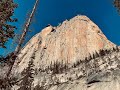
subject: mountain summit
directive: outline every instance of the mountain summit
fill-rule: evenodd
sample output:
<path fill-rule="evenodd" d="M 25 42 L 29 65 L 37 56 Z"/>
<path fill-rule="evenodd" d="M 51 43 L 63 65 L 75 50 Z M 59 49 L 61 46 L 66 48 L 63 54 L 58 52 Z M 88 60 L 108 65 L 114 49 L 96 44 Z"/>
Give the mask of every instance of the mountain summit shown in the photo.
<path fill-rule="evenodd" d="M 71 63 L 75 62 L 80 59 L 82 60 L 95 52 L 97 52 L 102 49 L 107 49 L 111 48 L 115 46 L 115 44 L 114 44 L 108 40 L 97 25 L 91 21 L 88 17 L 80 15 L 73 18 L 68 21 L 69 20 L 64 21 L 62 24 L 56 27 L 49 25 L 45 28 L 39 33 L 32 38 L 25 46 L 21 51 L 20 55 L 19 56 L 18 62 L 16 63 L 19 68 L 20 71 L 27 66 L 28 63 L 33 53 L 35 54 L 35 58 L 34 62 L 36 67 L 44 67 L 53 63 L 57 61 L 62 62 L 60 61 L 67 63 Z"/>
<path fill-rule="evenodd" d="M 82 16 L 77 16 L 69 20 L 64 21 L 60 26 L 54 27 L 50 25 L 46 26 L 42 31 L 34 36 L 24 47 L 19 54 L 12 69 L 11 75 L 10 75 L 13 79 L 13 80 L 17 79 L 16 84 L 12 88 L 11 90 L 26 90 L 25 87 L 32 88 L 31 90 L 34 88 L 38 88 L 40 89 L 33 89 L 35 90 L 69 90 L 66 88 L 73 88 L 70 90 L 108 90 L 104 88 L 111 88 L 109 87 L 104 87 L 104 84 L 110 86 L 111 83 L 117 81 L 114 81 L 114 76 L 119 76 L 119 73 L 116 74 L 115 72 L 118 72 L 120 67 L 119 56 L 120 58 L 120 48 L 118 47 L 107 39 L 98 26 L 94 23 L 88 18 L 88 17 L 80 15 Z M 1 76 L 0 78 L 4 77 L 5 72 L 8 67 L 4 67 L 3 70 L 1 67 L 0 72 Z M 96 86 L 97 82 L 104 82 L 100 84 L 100 83 Z M 110 77 L 107 76 L 108 73 L 110 73 Z M 112 81 L 110 83 L 106 83 L 105 82 L 110 81 Z M 75 86 L 76 85 L 78 87 L 72 87 L 71 85 Z M 102 84 L 102 89 L 99 88 Z M 93 88 L 97 88 L 98 89 L 91 89 Z"/>

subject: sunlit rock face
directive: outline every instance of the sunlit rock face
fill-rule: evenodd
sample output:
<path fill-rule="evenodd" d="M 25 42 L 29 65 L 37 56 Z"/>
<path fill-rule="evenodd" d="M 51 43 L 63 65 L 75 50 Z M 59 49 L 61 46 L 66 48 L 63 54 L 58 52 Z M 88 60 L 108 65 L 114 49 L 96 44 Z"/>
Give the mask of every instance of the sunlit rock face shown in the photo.
<path fill-rule="evenodd" d="M 30 90 L 34 90 L 35 86 L 38 85 L 43 88 L 39 90 L 120 90 L 120 84 L 119 86 L 120 80 L 119 78 L 120 74 L 120 47 L 118 47 L 107 39 L 98 26 L 89 19 L 88 17 L 84 16 L 77 16 L 69 20 L 64 21 L 61 25 L 60 25 L 56 27 L 49 25 L 43 29 L 40 33 L 36 34 L 22 49 L 16 60 L 14 65 L 10 76 L 14 77 L 18 80 L 22 80 L 24 76 L 22 73 L 22 71 L 23 73 L 25 68 L 28 68 L 30 61 L 33 60 L 33 64 L 35 64 L 30 67 L 34 70 L 33 72 L 33 76 L 32 89 Z M 57 62 L 62 62 L 61 66 L 63 65 L 67 65 L 67 69 L 64 68 L 60 73 L 54 73 L 54 68 L 50 69 L 50 66 L 55 67 L 56 63 Z M 85 58 L 90 56 L 102 49 L 107 49 L 108 51 L 103 56 L 99 53 L 97 57 L 86 60 Z M 13 86 L 11 90 L 18 90 L 17 88 L 22 87 L 19 85 L 20 81 L 17 84 Z M 74 63 L 78 61 L 82 61 L 78 65 L 74 67 Z M 62 69 L 58 69 L 59 72 Z M 114 49 L 111 48 L 115 47 Z"/>
<path fill-rule="evenodd" d="M 77 61 L 78 60 L 84 60 L 84 58 L 90 56 L 88 55 L 95 53 L 93 52 L 98 51 L 101 49 L 107 49 L 111 48 L 115 46 L 116 45 L 111 42 L 110 42 L 102 32 L 99 27 L 88 18 L 88 17 L 80 15 L 73 18 L 68 21 L 68 20 L 65 21 L 60 25 L 56 27 L 50 26 L 50 25 L 45 28 L 39 33 L 34 36 L 24 47 L 20 52 L 18 60 L 16 60 L 14 67 L 15 68 L 17 68 L 13 71 L 18 72 L 20 72 L 25 68 L 27 67 L 29 61 L 30 61 L 33 54 L 35 55 L 35 58 L 34 63 L 36 68 L 42 68 L 51 64 L 52 63 L 53 63 L 56 61 L 61 61 L 65 63 L 70 63 L 70 64 Z"/>

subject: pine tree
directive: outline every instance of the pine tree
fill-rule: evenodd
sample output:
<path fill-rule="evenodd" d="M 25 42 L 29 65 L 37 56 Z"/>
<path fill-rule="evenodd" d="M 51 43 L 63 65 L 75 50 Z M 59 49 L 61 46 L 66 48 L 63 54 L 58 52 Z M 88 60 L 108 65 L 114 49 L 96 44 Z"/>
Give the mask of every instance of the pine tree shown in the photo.
<path fill-rule="evenodd" d="M 8 79 L 9 78 L 0 79 L 0 90 L 11 90 L 12 86 L 16 84 L 17 82 L 17 78 L 15 77 L 11 77 Z"/>
<path fill-rule="evenodd" d="M 75 68 L 76 68 L 76 63 L 74 63 L 72 67 Z"/>
<path fill-rule="evenodd" d="M 95 59 L 95 54 L 93 52 L 93 59 Z"/>
<path fill-rule="evenodd" d="M 14 37 L 14 31 L 16 27 L 12 25 L 9 24 L 9 22 L 15 22 L 18 20 L 16 18 L 12 19 L 13 13 L 14 15 L 14 10 L 17 6 L 18 5 L 14 3 L 13 0 L 0 0 L 0 47 L 5 48 L 6 48 L 5 45 L 5 44 L 9 39 Z"/>
<path fill-rule="evenodd" d="M 95 51 L 95 54 L 96 58 L 100 56 L 99 55 L 97 51 Z"/>
<path fill-rule="evenodd" d="M 110 50 L 106 49 L 105 52 L 107 54 L 111 53 L 110 52 Z"/>
<path fill-rule="evenodd" d="M 91 54 L 89 54 L 89 60 L 93 59 L 92 58 Z"/>
<path fill-rule="evenodd" d="M 95 59 L 93 63 L 93 71 L 94 69 L 93 73 L 95 73 L 99 72 L 100 68 L 99 67 L 99 63 L 97 59 Z"/>
<path fill-rule="evenodd" d="M 19 53 L 19 52 L 21 49 L 21 47 L 24 41 L 26 35 L 29 30 L 29 26 L 31 25 L 32 19 L 35 13 L 39 0 L 36 0 L 34 6 L 30 15 L 27 21 L 26 22 L 25 27 L 21 36 L 18 44 L 15 50 L 13 56 L 12 54 L 11 58 L 8 59 L 12 62 L 11 63 L 10 67 L 6 75 L 6 78 L 9 77 L 11 71 L 14 64 L 16 58 Z"/>
<path fill-rule="evenodd" d="M 77 66 L 80 64 L 78 60 L 76 63 L 76 67 Z"/>
<path fill-rule="evenodd" d="M 115 46 L 114 48 L 113 46 L 113 52 L 117 51 L 116 50 Z"/>
<path fill-rule="evenodd" d="M 120 47 L 116 46 L 116 51 L 119 52 L 119 48 Z"/>
<path fill-rule="evenodd" d="M 100 57 L 101 56 L 107 55 L 106 54 L 104 50 L 100 50 L 99 55 L 100 53 Z"/>
<path fill-rule="evenodd" d="M 33 77 L 34 73 L 33 74 L 34 71 L 33 66 L 34 68 L 33 59 L 35 58 L 31 57 L 31 61 L 29 61 L 28 66 L 26 69 L 25 68 L 21 74 L 23 76 L 22 80 L 19 85 L 20 85 L 20 88 L 17 90 L 31 90 L 33 79 L 34 81 Z"/>
<path fill-rule="evenodd" d="M 114 3 L 113 3 L 116 8 L 117 8 L 118 12 L 120 12 L 120 0 L 114 0 Z"/>

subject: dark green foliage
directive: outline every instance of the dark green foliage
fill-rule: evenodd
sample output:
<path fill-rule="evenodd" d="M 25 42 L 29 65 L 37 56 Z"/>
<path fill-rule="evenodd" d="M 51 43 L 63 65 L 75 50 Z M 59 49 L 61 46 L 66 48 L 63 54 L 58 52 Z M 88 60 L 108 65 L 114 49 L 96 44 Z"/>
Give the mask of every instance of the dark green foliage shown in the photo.
<path fill-rule="evenodd" d="M 119 48 L 120 47 L 116 46 L 116 52 L 119 52 Z"/>
<path fill-rule="evenodd" d="M 99 70 L 99 65 L 98 60 L 94 60 L 93 64 L 94 66 L 93 65 L 94 69 L 94 73 L 95 71 L 97 73 Z"/>
<path fill-rule="evenodd" d="M 96 50 L 94 54 L 93 52 L 93 57 L 89 60 L 94 59 L 100 56 L 100 54 L 99 54 L 101 51 L 98 53 Z"/>
<path fill-rule="evenodd" d="M 54 74 L 64 73 L 62 72 L 65 71 L 69 68 L 68 67 L 65 63 L 64 65 L 62 61 L 61 63 L 57 61 L 56 62 L 55 61 L 53 65 L 51 61 L 50 67 L 49 65 L 46 70 L 51 70 L 53 73 Z"/>
<path fill-rule="evenodd" d="M 115 47 L 113 47 L 112 52 L 119 52 L 119 47 L 117 46 Z"/>
<path fill-rule="evenodd" d="M 105 52 L 106 54 L 110 54 L 110 52 L 111 50 L 106 49 Z"/>
<path fill-rule="evenodd" d="M 75 68 L 76 68 L 76 63 L 74 63 L 72 67 Z"/>
<path fill-rule="evenodd" d="M 42 87 L 40 87 L 39 83 L 38 86 L 37 84 L 33 90 L 46 90 Z"/>
<path fill-rule="evenodd" d="M 114 53 L 116 50 L 116 48 L 114 46 L 113 49 Z"/>
<path fill-rule="evenodd" d="M 105 56 L 106 55 L 105 50 L 100 50 L 99 54 L 101 55 L 99 56 Z"/>
<path fill-rule="evenodd" d="M 0 56 L 0 63 L 1 63 L 5 62 L 5 58 L 2 56 Z"/>
<path fill-rule="evenodd" d="M 116 8 L 117 8 L 118 12 L 120 12 L 120 0 L 114 0 L 114 3 L 113 3 Z"/>
<path fill-rule="evenodd" d="M 117 68 L 120 69 L 120 65 L 117 65 Z"/>
<path fill-rule="evenodd" d="M 0 79 L 0 90 L 2 89 L 3 90 L 11 90 L 11 87 L 16 84 L 17 80 L 17 78 L 13 77 L 8 78 Z"/>
<path fill-rule="evenodd" d="M 89 56 L 90 61 L 92 58 L 91 53 Z"/>
<path fill-rule="evenodd" d="M 80 65 L 80 61 L 77 61 L 76 64 L 76 66 Z"/>
<path fill-rule="evenodd" d="M 12 25 L 8 24 L 11 22 L 15 22 L 18 20 L 14 18 L 15 19 L 10 18 L 13 16 L 14 12 L 14 10 L 17 6 L 18 5 L 14 3 L 13 0 L 0 0 L 0 47 L 5 48 L 5 43 L 7 42 L 9 38 L 13 38 L 14 36 L 14 30 L 16 27 Z"/>
<path fill-rule="evenodd" d="M 0 79 L 0 89 L 3 90 L 1 89 L 7 90 L 5 89 L 11 90 L 10 89 L 9 85 L 10 86 L 6 80 L 7 79 Z M 8 89 L 8 88 L 9 88 L 9 89 Z"/>
<path fill-rule="evenodd" d="M 60 63 L 58 62 L 56 62 L 54 63 L 53 74 L 58 74 L 60 71 Z"/>
<path fill-rule="evenodd" d="M 95 59 L 96 58 L 94 52 L 93 55 L 93 59 Z"/>
<path fill-rule="evenodd" d="M 20 85 L 20 88 L 17 90 L 31 90 L 32 84 L 32 83 L 34 79 L 33 80 L 34 71 L 33 66 L 34 68 L 33 59 L 35 58 L 31 57 L 31 61 L 29 63 L 27 68 L 23 70 L 23 72 L 21 74 L 23 77 L 19 85 Z"/>
<path fill-rule="evenodd" d="M 87 82 L 87 84 L 91 84 L 101 82 L 100 80 L 94 80 Z"/>
<path fill-rule="evenodd" d="M 99 58 L 99 56 L 98 52 L 95 52 L 96 59 L 98 56 Z"/>
<path fill-rule="evenodd" d="M 15 61 L 16 56 L 12 56 L 14 55 L 13 51 L 12 53 L 7 54 L 9 55 L 4 56 L 0 56 L 0 63 L 3 64 L 7 64 L 9 67 L 13 61 L 14 59 Z M 11 61 L 10 59 L 11 57 Z"/>

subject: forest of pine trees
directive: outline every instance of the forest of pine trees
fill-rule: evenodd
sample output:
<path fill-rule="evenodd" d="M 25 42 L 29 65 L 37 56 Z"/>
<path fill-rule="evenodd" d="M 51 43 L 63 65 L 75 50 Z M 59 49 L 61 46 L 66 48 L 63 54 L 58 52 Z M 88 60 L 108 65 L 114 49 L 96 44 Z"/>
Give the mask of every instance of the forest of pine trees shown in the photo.
<path fill-rule="evenodd" d="M 52 71 L 53 74 L 58 74 L 62 73 L 71 68 L 75 68 L 80 65 L 84 63 L 85 64 L 89 63 L 90 61 L 94 59 L 95 61 L 96 58 L 103 57 L 106 55 L 108 55 L 112 53 L 113 52 L 119 52 L 120 51 L 118 46 L 114 47 L 111 49 L 99 50 L 99 52 L 95 51 L 96 52 L 91 55 L 90 53 L 89 57 L 87 57 L 83 60 L 77 60 L 70 68 L 69 65 L 66 63 L 63 64 L 63 62 L 56 61 L 56 62 L 50 64 L 50 66 L 49 66 L 44 70 L 40 70 L 44 72 L 44 71 L 48 71 L 48 70 Z M 97 66 L 97 62 L 95 62 L 95 67 L 97 67 L 96 64 Z"/>
<path fill-rule="evenodd" d="M 17 90 L 31 90 L 31 87 L 34 85 L 32 84 L 34 80 L 33 76 L 35 75 L 34 64 L 33 62 L 35 58 L 34 52 L 33 54 L 30 61 L 29 60 L 28 67 L 23 70 L 21 74 L 22 78 L 23 79 L 19 79 L 21 80 L 17 82 L 13 76 L 13 80 L 9 79 L 10 80 L 6 80 L 7 82 L 2 82 L 5 81 L 5 80 L 1 81 L 3 80 L 0 80 L 0 88 L 7 88 L 9 90 L 8 88 L 13 87 L 11 86 L 16 84 L 20 86 L 21 87 Z M 85 68 L 89 68 L 94 69 L 95 74 L 96 73 L 99 72 L 98 60 L 97 62 L 96 58 L 101 57 L 105 57 L 103 56 L 108 55 L 112 53 L 113 52 L 119 52 L 119 47 L 113 47 L 112 49 L 106 50 L 108 49 L 104 50 L 100 50 L 98 54 L 98 52 L 96 52 L 92 55 L 89 55 L 91 56 L 85 58 L 85 60 L 79 60 L 70 67 L 72 68 L 76 68 L 78 66 L 82 64 L 85 64 Z M 45 71 L 49 70 L 52 71 L 52 74 L 59 74 L 63 73 L 69 69 L 70 69 L 69 67 L 68 69 L 68 64 L 61 62 L 61 63 L 56 61 L 55 63 L 51 63 L 51 65 L 47 67 Z M 91 65 L 88 65 L 91 63 L 88 63 L 92 60 L 94 60 L 92 68 Z M 38 89 L 36 88 L 43 88 L 38 85 L 33 89 L 36 90 Z M 89 75 L 91 73 L 85 72 L 88 77 Z M 7 87 L 4 86 L 9 86 Z M 93 74 L 93 71 L 92 72 Z"/>
<path fill-rule="evenodd" d="M 10 24 L 10 23 L 15 22 L 17 22 L 17 19 L 16 18 L 12 18 L 12 17 L 14 14 L 14 9 L 17 8 L 17 4 L 15 4 L 13 0 L 0 0 L 0 48 L 6 48 L 6 43 L 10 38 L 14 38 L 15 34 L 15 32 L 14 34 L 16 28 L 15 26 Z M 31 61 L 28 63 L 28 67 L 24 69 L 22 73 L 21 72 L 22 78 L 22 79 L 19 84 L 20 88 L 17 90 L 31 90 L 33 79 L 34 81 L 33 77 L 34 73 L 34 65 L 33 63 L 34 57 L 35 56 L 31 57 Z M 98 54 L 98 52 L 96 52 L 92 55 L 89 55 L 91 56 L 85 58 L 85 60 L 79 60 L 75 63 L 73 64 L 72 68 L 74 68 L 78 66 L 82 63 L 85 63 L 93 59 L 96 59 L 97 57 L 101 57 L 111 53 L 112 52 L 119 52 L 119 48 L 117 46 L 115 49 L 115 47 L 111 50 L 100 50 Z M 51 69 L 49 70 L 53 71 L 53 74 L 57 74 L 62 73 L 68 69 L 68 68 L 67 64 L 60 63 L 58 62 L 54 62 L 53 65 L 47 67 L 49 68 L 46 69 Z M 16 83 L 16 78 L 12 77 L 14 78 L 9 78 L 3 79 L 5 80 L 0 79 L 0 88 L 8 90 L 12 87 L 12 85 L 16 84 L 15 81 Z M 119 12 L 120 10 L 120 0 L 114 0 L 114 5 L 118 10 Z M 7 62 L 4 60 L 9 59 L 10 55 L 12 55 L 12 52 L 11 54 L 5 57 L 1 56 L 0 57 L 0 63 L 3 62 Z M 35 90 L 44 89 L 38 85 L 33 89 Z M 34 12 L 36 8 L 35 8 L 34 8 L 32 13 L 30 19 L 31 20 L 34 14 Z M 23 42 L 22 38 L 19 46 L 20 49 Z M 25 28 L 27 28 L 26 30 L 28 29 L 31 22 L 31 21 L 27 23 L 29 25 Z M 97 62 L 93 62 L 95 63 L 95 67 L 98 67 L 97 64 L 98 66 Z M 23 40 L 25 36 L 25 35 L 24 33 L 23 36 Z M 35 7 L 37 6 L 37 2 L 38 0 L 36 2 L 36 3 Z M 25 33 L 28 31 L 24 32 Z M 119 65 L 118 67 L 120 67 Z"/>

